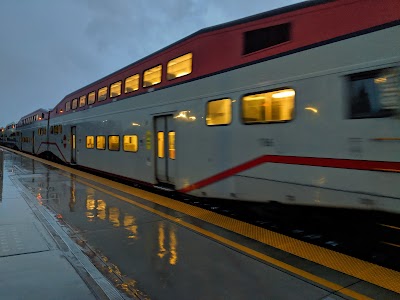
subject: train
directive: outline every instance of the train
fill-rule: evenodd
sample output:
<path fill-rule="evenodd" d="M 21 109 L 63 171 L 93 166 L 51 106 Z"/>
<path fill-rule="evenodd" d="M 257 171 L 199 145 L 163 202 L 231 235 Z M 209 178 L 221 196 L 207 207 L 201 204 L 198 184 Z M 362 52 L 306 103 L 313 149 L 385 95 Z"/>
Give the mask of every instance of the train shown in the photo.
<path fill-rule="evenodd" d="M 268 202 L 294 205 L 382 211 L 400 214 L 400 2 L 396 0 L 315 0 L 303 2 L 203 29 L 67 95 L 50 110 L 39 109 L 22 117 L 7 137 L 7 145 L 24 152 L 57 159 L 64 163 L 109 174 L 161 189 L 204 198 L 213 198 L 261 203 Z"/>

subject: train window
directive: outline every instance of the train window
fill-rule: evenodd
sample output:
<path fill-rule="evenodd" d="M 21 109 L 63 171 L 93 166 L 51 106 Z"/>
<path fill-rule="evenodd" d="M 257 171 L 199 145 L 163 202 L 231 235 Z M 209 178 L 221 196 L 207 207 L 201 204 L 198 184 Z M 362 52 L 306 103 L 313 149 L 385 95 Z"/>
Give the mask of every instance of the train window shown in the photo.
<path fill-rule="evenodd" d="M 108 149 L 112 151 L 119 151 L 120 149 L 120 137 L 118 135 L 114 135 L 112 136 L 108 136 Z"/>
<path fill-rule="evenodd" d="M 399 69 L 390 68 L 388 69 L 378 70 L 350 75 L 349 78 L 349 118 L 355 119 L 360 118 L 367 118 L 386 117 L 394 115 L 399 108 L 400 80 L 400 74 Z"/>
<path fill-rule="evenodd" d="M 283 89 L 269 92 L 253 94 L 242 97 L 242 116 L 244 124 L 261 123 L 284 122 L 293 119 L 295 96 L 295 91 L 292 89 Z"/>
<path fill-rule="evenodd" d="M 79 100 L 79 107 L 84 107 L 86 104 L 86 95 L 84 95 L 80 97 Z"/>
<path fill-rule="evenodd" d="M 72 102 L 72 110 L 75 110 L 78 106 L 78 99 L 76 98 L 77 99 L 73 99 Z"/>
<path fill-rule="evenodd" d="M 107 97 L 107 87 L 104 87 L 98 90 L 98 101 L 104 101 Z"/>
<path fill-rule="evenodd" d="M 55 125 L 54 128 L 54 134 L 58 134 L 59 133 L 58 130 L 58 125 Z"/>
<path fill-rule="evenodd" d="M 96 148 L 101 150 L 105 150 L 106 148 L 106 141 L 105 136 L 97 136 L 96 139 Z"/>
<path fill-rule="evenodd" d="M 161 131 L 157 133 L 158 143 L 158 157 L 160 158 L 164 158 L 164 132 Z"/>
<path fill-rule="evenodd" d="M 95 95 L 96 93 L 94 92 L 92 92 L 88 94 L 88 105 L 92 105 L 91 104 L 95 103 Z"/>
<path fill-rule="evenodd" d="M 170 131 L 168 134 L 169 158 L 173 160 L 175 160 L 175 156 L 176 152 L 175 147 L 175 133 L 174 131 Z"/>
<path fill-rule="evenodd" d="M 71 108 L 71 104 L 69 100 L 68 102 L 66 102 L 65 106 L 65 110 L 66 112 L 70 110 Z"/>
<path fill-rule="evenodd" d="M 169 61 L 167 65 L 167 79 L 169 80 L 187 75 L 191 73 L 192 71 L 192 53 L 189 53 Z"/>
<path fill-rule="evenodd" d="M 207 109 L 206 124 L 209 126 L 222 125 L 226 125 L 231 123 L 232 115 L 232 103 L 231 99 L 227 98 L 226 99 L 214 100 L 207 103 Z"/>
<path fill-rule="evenodd" d="M 129 93 L 135 91 L 139 89 L 139 74 L 136 74 L 132 76 L 125 79 L 125 93 Z"/>
<path fill-rule="evenodd" d="M 282 43 L 290 41 L 290 23 L 285 23 L 283 24 L 277 25 L 245 32 L 244 35 L 244 49 L 243 54 L 247 54 L 251 53 L 267 48 L 278 45 Z"/>
<path fill-rule="evenodd" d="M 127 135 L 123 136 L 123 150 L 129 152 L 137 152 L 138 150 L 138 139 L 137 135 Z"/>
<path fill-rule="evenodd" d="M 113 83 L 110 87 L 110 98 L 116 97 L 120 95 L 121 95 L 121 89 L 122 83 L 120 80 L 119 82 Z"/>
<path fill-rule="evenodd" d="M 94 147 L 94 136 L 86 136 L 86 148 L 91 149 L 95 148 Z"/>
<path fill-rule="evenodd" d="M 58 125 L 59 128 L 58 129 L 59 134 L 62 134 L 62 125 Z"/>
<path fill-rule="evenodd" d="M 160 65 L 157 66 L 152 68 L 145 71 L 144 70 L 143 79 L 143 87 L 148 87 L 154 85 L 155 85 L 161 82 L 162 70 L 162 66 Z"/>

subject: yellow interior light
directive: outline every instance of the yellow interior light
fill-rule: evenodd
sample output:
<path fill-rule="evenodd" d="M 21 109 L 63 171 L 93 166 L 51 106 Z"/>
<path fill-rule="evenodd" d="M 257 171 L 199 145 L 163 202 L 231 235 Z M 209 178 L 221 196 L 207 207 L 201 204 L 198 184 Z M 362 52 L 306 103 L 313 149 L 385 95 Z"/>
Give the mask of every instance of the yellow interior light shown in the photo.
<path fill-rule="evenodd" d="M 295 91 L 290 89 L 291 90 L 284 90 L 277 93 L 272 94 L 272 98 L 279 99 L 277 98 L 282 98 L 291 97 L 295 95 Z"/>

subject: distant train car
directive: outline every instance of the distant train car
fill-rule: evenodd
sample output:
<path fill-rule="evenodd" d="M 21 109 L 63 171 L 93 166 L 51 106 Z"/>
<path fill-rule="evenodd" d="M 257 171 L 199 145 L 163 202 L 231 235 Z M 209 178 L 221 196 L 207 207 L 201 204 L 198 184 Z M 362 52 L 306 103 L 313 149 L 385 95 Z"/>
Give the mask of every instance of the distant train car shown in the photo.
<path fill-rule="evenodd" d="M 30 123 L 19 122 L 18 128 L 22 133 L 22 150 L 36 154 L 50 153 L 64 162 L 132 179 L 147 184 L 197 196 L 261 202 L 273 201 L 291 204 L 380 210 L 400 213 L 400 12 L 398 0 L 358 0 L 308 1 L 202 30 L 143 59 L 68 95 L 51 111 Z M 42 138 L 35 133 L 46 128 Z"/>
<path fill-rule="evenodd" d="M 39 109 L 21 118 L 17 124 L 17 128 L 19 133 L 16 142 L 17 147 L 22 151 L 27 152 L 33 154 L 40 154 L 46 151 L 48 140 L 47 136 L 48 118 L 48 111 L 43 109 Z"/>
<path fill-rule="evenodd" d="M 15 123 L 11 123 L 6 126 L 6 127 L 1 129 L 1 139 L 0 141 L 1 145 L 11 148 L 12 148 L 16 149 L 15 145 L 17 133 L 16 132 L 16 125 Z"/>

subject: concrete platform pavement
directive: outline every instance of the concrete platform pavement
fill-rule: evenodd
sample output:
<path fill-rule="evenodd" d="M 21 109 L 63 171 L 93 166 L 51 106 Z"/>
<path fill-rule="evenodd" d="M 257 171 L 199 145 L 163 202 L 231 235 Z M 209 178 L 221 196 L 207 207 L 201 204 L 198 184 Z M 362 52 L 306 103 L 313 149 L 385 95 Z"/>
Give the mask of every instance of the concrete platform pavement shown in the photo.
<path fill-rule="evenodd" d="M 69 237 L 58 235 L 57 224 L 46 221 L 46 216 L 35 206 L 31 206 L 25 201 L 23 191 L 19 190 L 12 180 L 13 172 L 13 167 L 5 165 L 0 176 L 0 299 L 106 299 L 120 299 L 124 298 L 96 269 L 87 258 L 80 257 L 75 254 L 81 252 L 73 242 L 65 239 Z M 3 155 L 2 149 L 0 155 Z"/>

